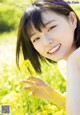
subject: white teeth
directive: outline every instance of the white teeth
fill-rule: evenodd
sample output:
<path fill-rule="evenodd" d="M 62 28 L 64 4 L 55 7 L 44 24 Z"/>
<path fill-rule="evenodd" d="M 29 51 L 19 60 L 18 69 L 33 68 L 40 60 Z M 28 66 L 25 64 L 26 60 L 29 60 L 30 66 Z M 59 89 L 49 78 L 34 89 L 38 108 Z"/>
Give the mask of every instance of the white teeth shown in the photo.
<path fill-rule="evenodd" d="M 58 44 L 58 45 L 48 52 L 50 54 L 54 52 L 59 48 L 61 44 Z"/>

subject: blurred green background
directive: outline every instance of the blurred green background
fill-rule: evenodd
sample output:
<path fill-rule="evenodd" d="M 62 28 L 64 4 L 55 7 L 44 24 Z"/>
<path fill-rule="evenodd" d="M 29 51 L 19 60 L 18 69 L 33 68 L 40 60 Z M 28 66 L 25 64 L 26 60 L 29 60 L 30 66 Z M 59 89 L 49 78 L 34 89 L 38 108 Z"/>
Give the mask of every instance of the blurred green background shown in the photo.
<path fill-rule="evenodd" d="M 15 60 L 15 55 L 16 43 L 18 26 L 20 19 L 20 18 L 26 7 L 30 5 L 33 1 L 31 0 L 0 0 L 0 115 L 2 115 L 1 110 L 1 106 L 4 105 L 10 105 L 11 109 L 11 113 L 8 115 L 65 115 L 65 111 L 62 110 L 49 101 L 45 101 L 34 97 L 30 97 L 28 96 L 28 92 L 23 90 L 24 85 L 21 82 L 21 80 L 26 78 L 29 76 L 37 76 L 39 77 L 58 90 L 62 93 L 64 93 L 66 90 L 66 83 L 64 79 L 60 73 L 57 67 L 57 64 L 50 64 L 48 65 L 44 64 L 43 69 L 42 68 L 43 72 L 41 75 L 36 74 L 29 61 L 24 61 L 22 57 L 21 60 L 21 70 L 19 71 L 16 65 Z M 80 4 L 71 4 L 71 5 L 75 10 L 79 17 L 80 17 Z M 76 1 L 78 0 L 74 0 Z"/>

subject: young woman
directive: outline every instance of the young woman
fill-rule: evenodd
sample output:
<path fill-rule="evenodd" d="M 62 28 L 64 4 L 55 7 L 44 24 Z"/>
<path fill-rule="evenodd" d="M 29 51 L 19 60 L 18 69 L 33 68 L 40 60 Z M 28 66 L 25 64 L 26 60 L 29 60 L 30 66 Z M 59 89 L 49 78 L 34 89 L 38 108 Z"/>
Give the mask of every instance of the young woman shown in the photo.
<path fill-rule="evenodd" d="M 53 102 L 59 106 L 64 109 L 66 108 L 66 111 L 67 115 L 79 115 L 80 113 L 80 47 L 80 22 L 78 17 L 74 11 L 65 1 L 61 0 L 38 0 L 26 9 L 21 19 L 19 27 L 16 52 L 16 57 L 17 65 L 19 62 L 19 56 L 20 48 L 22 48 L 23 55 L 25 60 L 28 59 L 29 59 L 36 72 L 41 72 L 41 67 L 40 60 L 49 61 L 54 61 L 58 62 L 62 60 L 62 59 L 66 61 L 67 63 L 67 68 L 66 66 L 67 72 L 67 76 L 66 83 L 67 81 L 66 95 L 66 99 L 65 100 L 65 96 L 62 95 L 53 88 L 51 87 L 46 83 L 40 79 L 35 77 L 33 77 L 24 81 L 25 83 L 32 84 L 31 86 L 26 88 L 26 90 L 30 90 L 32 93 L 32 95 L 36 96 L 43 99 L 49 100 Z"/>

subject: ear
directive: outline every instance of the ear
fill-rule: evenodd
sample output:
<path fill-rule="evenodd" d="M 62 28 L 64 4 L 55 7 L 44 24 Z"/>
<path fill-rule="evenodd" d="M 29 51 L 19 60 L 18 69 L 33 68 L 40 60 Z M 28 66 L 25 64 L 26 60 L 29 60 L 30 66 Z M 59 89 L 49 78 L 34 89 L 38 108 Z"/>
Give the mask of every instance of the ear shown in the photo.
<path fill-rule="evenodd" d="M 69 14 L 68 18 L 71 25 L 72 25 L 73 29 L 76 29 L 77 25 L 77 21 L 76 14 L 75 13 L 71 11 Z"/>

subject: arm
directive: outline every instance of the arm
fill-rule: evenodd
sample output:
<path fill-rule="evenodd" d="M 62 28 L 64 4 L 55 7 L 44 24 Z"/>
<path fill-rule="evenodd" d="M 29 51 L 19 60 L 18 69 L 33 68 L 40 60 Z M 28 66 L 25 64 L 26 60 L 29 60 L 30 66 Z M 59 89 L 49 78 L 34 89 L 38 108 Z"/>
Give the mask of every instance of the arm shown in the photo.
<path fill-rule="evenodd" d="M 47 100 L 48 100 L 52 102 L 62 109 L 64 109 L 65 111 L 66 106 L 65 108 L 66 104 L 66 99 L 65 95 L 63 95 L 58 91 L 47 84 L 46 88 L 45 86 L 45 90 L 46 98 L 48 96 Z M 47 92 L 46 93 L 46 91 L 47 91 Z"/>
<path fill-rule="evenodd" d="M 49 92 L 50 95 L 49 101 L 53 102 L 54 104 L 56 104 L 58 107 L 60 107 L 61 109 L 64 109 L 65 111 L 66 107 L 65 106 L 66 106 L 66 96 L 61 94 L 60 92 L 54 89 L 52 89 L 50 86 L 51 90 L 48 87 L 49 91 L 51 91 Z M 51 93 L 50 92 L 51 92 Z"/>
<path fill-rule="evenodd" d="M 66 102 L 66 107 L 67 115 L 80 115 L 80 48 L 77 49 L 77 50 L 72 53 L 68 60 L 67 73 L 67 87 Z"/>

